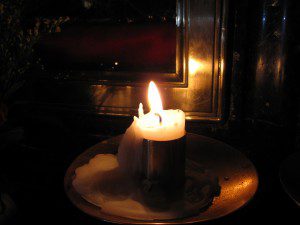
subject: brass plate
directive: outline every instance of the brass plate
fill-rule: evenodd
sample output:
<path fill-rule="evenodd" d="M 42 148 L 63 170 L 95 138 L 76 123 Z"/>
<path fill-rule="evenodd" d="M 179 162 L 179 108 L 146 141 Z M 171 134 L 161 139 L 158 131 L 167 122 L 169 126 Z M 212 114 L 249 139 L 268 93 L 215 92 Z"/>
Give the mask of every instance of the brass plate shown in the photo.
<path fill-rule="evenodd" d="M 116 153 L 122 135 L 112 138 L 97 144 L 87 150 L 77 157 L 67 170 L 64 181 L 65 191 L 72 203 L 78 208 L 84 212 L 94 217 L 102 220 L 116 223 L 139 224 L 176 224 L 200 222 L 206 221 L 222 217 L 237 210 L 249 202 L 256 192 L 258 185 L 258 178 L 256 170 L 254 166 L 243 154 L 226 144 L 222 142 L 206 137 L 189 133 L 187 135 L 187 158 L 192 159 L 207 168 L 211 170 L 218 176 L 221 189 L 220 196 L 214 198 L 212 205 L 205 211 L 196 216 L 181 219 L 160 221 L 156 220 L 152 221 L 147 221 L 135 220 L 127 218 L 110 215 L 102 212 L 100 208 L 84 200 L 76 191 L 72 186 L 72 182 L 75 169 L 87 163 L 94 156 L 101 153 Z"/>

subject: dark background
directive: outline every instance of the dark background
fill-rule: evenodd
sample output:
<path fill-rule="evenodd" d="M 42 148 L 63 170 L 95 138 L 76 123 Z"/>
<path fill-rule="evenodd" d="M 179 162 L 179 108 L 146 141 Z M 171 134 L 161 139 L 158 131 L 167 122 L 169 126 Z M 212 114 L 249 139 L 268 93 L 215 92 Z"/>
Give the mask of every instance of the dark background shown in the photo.
<path fill-rule="evenodd" d="M 42 22 L 42 27 L 44 19 L 52 20 L 67 17 L 67 21 L 63 22 L 50 34 L 47 32 L 41 35 L 39 43 L 36 47 L 36 51 L 40 58 L 45 70 L 58 72 L 71 73 L 71 71 L 121 71 L 166 72 L 175 73 L 176 67 L 176 26 L 175 22 L 176 12 L 176 1 L 145 1 L 123 0 L 79 0 L 57 1 L 27 0 L 23 12 L 24 21 L 29 25 L 38 17 Z M 114 65 L 116 61 L 119 65 Z"/>
<path fill-rule="evenodd" d="M 300 125 L 298 75 L 298 63 L 300 47 L 297 33 L 300 9 L 298 1 L 278 0 L 245 1 L 229 1 L 229 30 L 228 45 L 227 116 L 226 120 L 218 125 L 201 122 L 187 122 L 187 131 L 210 136 L 228 143 L 244 153 L 256 166 L 260 181 L 258 192 L 252 201 L 245 207 L 230 215 L 206 224 L 252 224 L 256 223 L 273 224 L 300 224 L 299 209 L 284 192 L 280 184 L 278 174 L 281 163 L 286 157 L 300 148 Z M 75 224 L 101 224 L 101 222 L 89 217 L 71 205 L 63 191 L 63 179 L 66 169 L 78 154 L 97 142 L 124 132 L 131 122 L 132 118 L 120 118 L 100 116 L 92 112 L 71 108 L 67 104 L 55 107 L 35 102 L 36 96 L 35 88 L 42 82 L 47 82 L 50 88 L 65 88 L 69 90 L 76 87 L 78 97 L 85 91 L 85 86 L 62 80 L 45 81 L 35 77 L 32 81 L 27 83 L 15 96 L 17 100 L 10 108 L 8 120 L 0 129 L 6 131 L 1 133 L 0 177 L 1 191 L 9 194 L 16 204 L 17 211 L 11 224 L 52 224 L 56 223 Z"/>
<path fill-rule="evenodd" d="M 33 18 L 37 16 L 43 17 L 64 16 L 69 16 L 78 18 L 80 20 L 108 19 L 113 21 L 118 20 L 125 21 L 127 17 L 136 20 L 145 21 L 149 16 L 153 16 L 157 20 L 161 19 L 159 17 L 165 16 L 169 19 L 173 18 L 175 21 L 176 11 L 176 1 L 170 0 L 161 1 L 157 0 L 150 1 L 150 0 L 141 1 L 137 0 L 102 0 L 98 1 L 92 0 L 67 0 L 63 1 L 55 0 L 26 0 L 24 7 L 24 15 L 27 18 Z"/>

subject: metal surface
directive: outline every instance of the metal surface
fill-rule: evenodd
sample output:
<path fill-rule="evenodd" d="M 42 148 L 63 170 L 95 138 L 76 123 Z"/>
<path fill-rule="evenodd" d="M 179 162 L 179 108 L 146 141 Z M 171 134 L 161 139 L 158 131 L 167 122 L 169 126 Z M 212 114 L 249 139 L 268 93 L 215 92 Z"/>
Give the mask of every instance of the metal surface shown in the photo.
<path fill-rule="evenodd" d="M 185 176 L 185 150 L 186 138 L 185 136 L 179 139 L 168 141 L 155 141 L 143 139 L 143 143 L 142 166 L 143 164 L 142 176 L 143 178 L 152 182 L 156 182 L 163 186 L 167 186 L 171 185 L 179 186 L 184 184 Z"/>
<path fill-rule="evenodd" d="M 288 157 L 282 164 L 280 170 L 279 174 L 281 183 L 285 191 L 294 202 L 300 207 L 300 152 L 296 152 Z"/>
<path fill-rule="evenodd" d="M 114 138 L 102 142 L 90 148 L 83 153 L 71 164 L 66 173 L 64 183 L 66 193 L 74 205 L 84 212 L 96 218 L 103 220 L 117 223 L 140 224 L 176 224 L 200 222 L 206 221 L 222 217 L 237 210 L 249 202 L 256 192 L 258 184 L 258 178 L 256 170 L 252 163 L 246 157 L 236 150 L 222 142 L 203 136 L 187 133 L 187 159 L 191 159 L 214 172 L 218 178 L 221 189 L 219 196 L 214 198 L 212 205 L 198 215 L 182 219 L 163 221 L 146 221 L 134 220 L 122 217 L 114 216 L 104 213 L 97 207 L 87 202 L 76 192 L 72 186 L 72 181 L 75 169 L 87 163 L 91 158 L 100 153 L 117 153 L 117 148 L 122 136 L 118 136 Z"/>
<path fill-rule="evenodd" d="M 36 101 L 47 106 L 56 107 L 78 108 L 103 115 L 124 116 L 131 116 L 135 114 L 137 110 L 139 102 L 146 102 L 146 86 L 150 80 L 158 81 L 165 108 L 178 108 L 185 111 L 187 120 L 201 120 L 219 122 L 224 116 L 224 89 L 225 69 L 226 61 L 225 57 L 226 35 L 227 27 L 226 23 L 227 19 L 227 0 L 221 0 L 209 1 L 207 0 L 178 0 L 177 7 L 177 45 L 176 74 L 162 74 L 159 77 L 150 73 L 132 74 L 128 73 L 120 76 L 111 75 L 103 77 L 97 75 L 97 72 L 91 72 L 87 71 L 79 75 L 73 76 L 69 74 L 65 74 L 61 71 L 56 72 L 50 76 L 58 81 L 57 88 L 49 87 L 49 79 L 44 80 L 38 84 L 37 90 Z M 138 82 L 137 78 L 144 78 Z M 46 75 L 42 70 L 40 73 Z"/>
<path fill-rule="evenodd" d="M 292 87 L 287 87 L 291 74 L 286 73 L 286 62 L 288 42 L 287 31 L 288 16 L 287 11 L 288 1 L 284 0 L 276 1 L 271 1 L 265 0 L 260 2 L 251 10 L 253 11 L 250 18 L 250 23 L 251 31 L 249 40 L 251 49 L 250 53 L 248 71 L 248 84 L 249 86 L 247 103 L 245 111 L 247 117 L 259 120 L 264 123 L 279 126 L 285 125 L 291 114 L 286 112 L 290 107 L 291 102 L 294 97 L 288 90 Z"/>

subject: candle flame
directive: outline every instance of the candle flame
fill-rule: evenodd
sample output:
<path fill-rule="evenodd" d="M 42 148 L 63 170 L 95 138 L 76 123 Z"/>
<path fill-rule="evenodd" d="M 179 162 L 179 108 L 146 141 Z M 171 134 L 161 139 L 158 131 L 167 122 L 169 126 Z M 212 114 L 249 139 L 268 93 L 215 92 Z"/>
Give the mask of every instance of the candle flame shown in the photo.
<path fill-rule="evenodd" d="M 162 110 L 163 110 L 162 103 L 159 92 L 157 88 L 157 87 L 153 81 L 151 81 L 148 88 L 148 100 L 151 112 L 158 112 Z"/>

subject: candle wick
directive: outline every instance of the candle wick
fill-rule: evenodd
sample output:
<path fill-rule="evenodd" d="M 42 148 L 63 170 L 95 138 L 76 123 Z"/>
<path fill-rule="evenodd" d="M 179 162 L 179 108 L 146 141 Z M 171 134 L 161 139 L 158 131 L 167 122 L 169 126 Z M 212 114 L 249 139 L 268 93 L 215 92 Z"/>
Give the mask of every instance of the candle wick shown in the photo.
<path fill-rule="evenodd" d="M 138 114 L 138 115 L 140 119 L 143 115 L 144 117 L 143 105 L 141 102 L 139 105 Z"/>
<path fill-rule="evenodd" d="M 159 122 L 161 126 L 162 123 L 162 116 L 158 113 L 154 113 L 154 115 L 159 117 Z"/>

